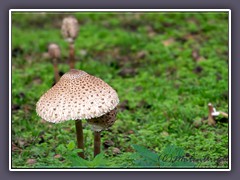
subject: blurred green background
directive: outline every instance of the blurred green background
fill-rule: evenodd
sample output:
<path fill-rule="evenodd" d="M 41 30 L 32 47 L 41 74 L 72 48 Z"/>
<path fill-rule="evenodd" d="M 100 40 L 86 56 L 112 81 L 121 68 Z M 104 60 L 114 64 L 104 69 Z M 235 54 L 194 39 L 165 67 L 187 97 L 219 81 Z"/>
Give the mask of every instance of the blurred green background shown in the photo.
<path fill-rule="evenodd" d="M 214 160 L 195 163 L 196 167 L 205 168 L 228 168 L 228 121 L 221 116 L 217 117 L 215 127 L 207 124 L 208 109 L 207 105 L 210 101 L 219 110 L 228 112 L 228 12 L 219 12 L 177 13 L 171 12 L 159 13 L 155 12 L 135 13 L 126 12 L 114 13 L 93 12 L 89 13 L 36 13 L 12 12 L 12 164 L 13 168 L 61 167 L 66 168 L 71 167 L 71 160 L 67 159 L 69 152 L 66 146 L 76 141 L 74 121 L 57 124 L 52 124 L 44 121 L 36 115 L 35 105 L 42 94 L 52 87 L 54 80 L 52 60 L 47 56 L 47 47 L 49 43 L 57 43 L 61 49 L 61 58 L 59 62 L 59 68 L 62 74 L 68 71 L 68 44 L 61 35 L 61 24 L 64 17 L 71 15 L 78 19 L 80 26 L 80 32 L 75 42 L 76 60 L 76 67 L 102 79 L 117 90 L 120 100 L 116 122 L 110 130 L 102 132 L 102 148 L 106 162 L 106 167 L 119 167 L 130 168 L 136 166 L 133 155 L 135 151 L 132 145 L 139 145 L 157 154 L 161 154 L 166 146 L 170 144 L 184 149 L 186 155 L 199 159 L 209 156 Z M 86 157 L 89 161 L 93 159 L 93 134 L 89 126 L 83 120 Z"/>

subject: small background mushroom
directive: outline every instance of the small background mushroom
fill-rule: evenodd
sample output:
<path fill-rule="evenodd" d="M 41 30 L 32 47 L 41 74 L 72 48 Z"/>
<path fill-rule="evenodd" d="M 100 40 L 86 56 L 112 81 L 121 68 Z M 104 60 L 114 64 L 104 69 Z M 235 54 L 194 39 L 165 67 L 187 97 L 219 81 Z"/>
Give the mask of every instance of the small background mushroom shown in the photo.
<path fill-rule="evenodd" d="M 48 53 L 49 55 L 52 59 L 54 70 L 55 83 L 56 82 L 58 82 L 60 78 L 58 67 L 58 60 L 60 57 L 61 53 L 60 49 L 58 45 L 54 43 L 52 43 L 48 45 Z"/>
<path fill-rule="evenodd" d="M 65 18 L 64 18 L 62 22 L 61 30 L 62 34 L 65 39 L 69 44 L 69 63 L 70 69 L 74 69 L 75 67 L 75 55 L 74 42 L 78 35 L 79 30 L 79 26 L 78 22 L 76 18 L 72 16 L 70 16 Z"/>

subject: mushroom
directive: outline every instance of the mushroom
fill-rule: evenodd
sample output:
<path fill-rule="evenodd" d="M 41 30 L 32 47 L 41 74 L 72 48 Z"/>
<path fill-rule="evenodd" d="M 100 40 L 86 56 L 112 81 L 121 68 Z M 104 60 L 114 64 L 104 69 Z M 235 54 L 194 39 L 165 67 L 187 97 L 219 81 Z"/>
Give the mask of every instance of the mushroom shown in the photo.
<path fill-rule="evenodd" d="M 87 121 L 91 126 L 92 124 L 92 129 L 94 132 L 94 156 L 98 155 L 100 153 L 101 145 L 101 136 L 100 134 L 102 130 L 106 130 L 113 125 L 116 120 L 117 108 L 114 108 L 114 109 L 102 116 L 96 118 L 90 119 Z"/>
<path fill-rule="evenodd" d="M 69 72 L 65 73 L 55 85 L 49 90 L 44 94 L 40 98 L 36 105 L 36 111 L 39 116 L 43 119 L 50 122 L 54 123 L 58 123 L 63 122 L 69 120 L 75 120 L 76 130 L 77 136 L 78 148 L 82 149 L 84 148 L 83 139 L 82 124 L 81 120 L 86 119 L 86 120 L 95 118 L 104 119 L 102 116 L 115 109 L 119 101 L 118 96 L 115 90 L 102 80 L 87 73 L 81 70 L 71 69 Z M 79 156 L 84 158 L 84 154 L 79 152 Z"/>
<path fill-rule="evenodd" d="M 215 118 L 214 120 L 214 116 L 216 116 L 213 105 L 210 103 L 208 105 L 209 112 L 208 117 L 208 124 L 211 125 L 215 125 L 216 123 Z"/>
<path fill-rule="evenodd" d="M 75 63 L 75 62 L 74 42 L 78 34 L 79 30 L 79 25 L 77 19 L 74 17 L 71 16 L 64 18 L 62 23 L 61 30 L 62 34 L 65 39 L 69 44 L 69 63 L 70 69 L 74 69 Z"/>
<path fill-rule="evenodd" d="M 215 117 L 220 115 L 220 114 L 226 118 L 228 118 L 228 114 L 224 112 L 220 111 L 217 111 L 216 108 L 215 109 L 211 103 L 209 103 L 208 106 L 209 109 L 208 122 L 209 125 L 214 125 L 216 124 Z"/>
<path fill-rule="evenodd" d="M 52 58 L 54 70 L 55 82 L 58 82 L 60 78 L 59 72 L 58 70 L 58 66 L 57 62 L 60 57 L 60 52 L 61 54 L 59 46 L 56 44 L 52 43 L 48 45 L 48 53 L 51 58 Z"/>

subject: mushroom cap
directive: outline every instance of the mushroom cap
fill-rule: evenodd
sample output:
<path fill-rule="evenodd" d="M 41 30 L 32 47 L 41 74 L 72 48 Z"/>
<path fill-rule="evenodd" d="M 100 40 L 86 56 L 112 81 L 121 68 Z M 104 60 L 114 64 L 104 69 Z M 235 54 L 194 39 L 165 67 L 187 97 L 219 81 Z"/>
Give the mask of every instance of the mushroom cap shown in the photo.
<path fill-rule="evenodd" d="M 69 72 L 65 73 L 55 85 L 44 94 L 40 98 L 36 105 L 36 110 L 37 114 L 45 120 L 50 122 L 57 123 L 69 120 L 88 119 L 99 117 L 107 113 L 115 108 L 119 102 L 118 96 L 115 90 L 102 80 L 87 73 L 81 70 L 71 69 Z"/>
<path fill-rule="evenodd" d="M 70 17 L 65 17 L 62 22 L 61 31 L 61 32 L 63 36 L 67 41 L 71 42 L 75 40 L 78 34 L 79 30 L 79 25 L 77 19 L 75 17 L 69 16 Z"/>
<path fill-rule="evenodd" d="M 102 116 L 95 118 L 89 119 L 87 122 L 93 127 L 91 127 L 93 131 L 99 131 L 97 132 L 108 129 L 109 128 L 114 124 L 116 120 L 117 108 L 114 108 L 114 109 L 107 113 Z"/>
<path fill-rule="evenodd" d="M 53 43 L 52 43 L 48 45 L 48 53 L 51 58 L 55 59 L 56 58 L 60 58 L 60 53 L 61 55 L 60 50 L 60 49 L 58 45 Z"/>

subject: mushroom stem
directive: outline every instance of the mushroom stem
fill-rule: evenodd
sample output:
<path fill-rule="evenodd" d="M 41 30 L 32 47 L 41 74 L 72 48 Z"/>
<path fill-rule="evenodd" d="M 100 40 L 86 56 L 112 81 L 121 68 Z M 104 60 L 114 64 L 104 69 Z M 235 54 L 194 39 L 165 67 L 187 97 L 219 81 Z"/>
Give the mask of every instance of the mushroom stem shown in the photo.
<path fill-rule="evenodd" d="M 78 148 L 84 150 L 83 134 L 82 121 L 80 120 L 76 120 L 75 122 L 76 130 L 77 140 Z M 78 155 L 84 159 L 84 152 L 79 152 Z"/>
<path fill-rule="evenodd" d="M 215 125 L 216 123 L 216 122 L 212 114 L 214 112 L 213 107 L 213 106 L 210 102 L 208 105 L 209 112 L 208 117 L 208 124 L 211 125 Z"/>
<path fill-rule="evenodd" d="M 74 42 L 75 41 L 69 43 L 69 63 L 70 69 L 74 69 L 75 65 L 75 53 L 74 46 Z"/>
<path fill-rule="evenodd" d="M 57 60 L 55 57 L 53 60 L 54 72 L 55 82 L 57 83 L 58 82 L 60 78 L 58 69 Z"/>
<path fill-rule="evenodd" d="M 101 132 L 94 131 L 94 157 L 98 155 L 100 153 L 101 143 Z"/>

